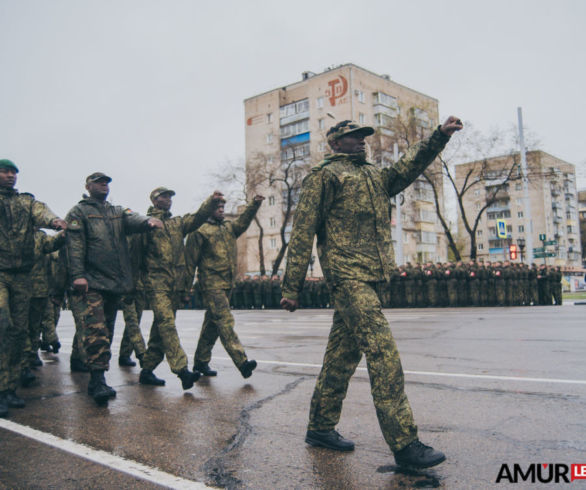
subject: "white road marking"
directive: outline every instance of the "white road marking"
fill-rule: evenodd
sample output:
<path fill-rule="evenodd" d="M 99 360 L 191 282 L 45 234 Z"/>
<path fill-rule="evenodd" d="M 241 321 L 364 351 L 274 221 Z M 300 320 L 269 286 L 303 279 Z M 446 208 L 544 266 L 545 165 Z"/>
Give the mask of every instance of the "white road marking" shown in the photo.
<path fill-rule="evenodd" d="M 403 372 L 409 375 L 437 377 L 446 377 L 463 378 L 493 380 L 506 381 L 531 382 L 561 384 L 569 384 L 586 385 L 586 380 L 557 379 L 553 378 L 542 378 L 520 377 L 508 376 L 486 375 L 482 375 L 459 373 L 427 372 L 425 371 L 409 371 L 407 370 Z M 257 360 L 258 364 L 270 364 L 286 366 L 308 367 L 321 369 L 321 364 L 300 363 L 290 362 Z M 214 359 L 231 362 L 231 358 L 221 357 L 214 357 Z M 358 367 L 357 370 L 367 372 L 366 367 Z"/>
<path fill-rule="evenodd" d="M 212 488 L 202 483 L 185 479 L 127 459 L 68 440 L 4 419 L 0 419 L 0 427 L 26 437 L 112 469 L 152 483 L 175 489 L 203 489 Z"/>

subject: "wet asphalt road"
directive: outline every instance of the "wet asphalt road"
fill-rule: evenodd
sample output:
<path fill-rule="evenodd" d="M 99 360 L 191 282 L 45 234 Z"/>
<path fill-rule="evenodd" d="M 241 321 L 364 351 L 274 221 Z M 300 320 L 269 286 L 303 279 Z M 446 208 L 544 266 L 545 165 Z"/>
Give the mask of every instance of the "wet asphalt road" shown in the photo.
<path fill-rule="evenodd" d="M 586 307 L 567 305 L 557 307 L 385 310 L 402 356 L 407 391 L 423 441 L 445 452 L 448 460 L 436 468 L 416 473 L 399 472 L 378 428 L 363 361 L 352 380 L 338 430 L 357 444 L 354 453 L 341 453 L 309 447 L 304 442 L 309 403 L 324 351 L 332 315 L 331 310 L 305 310 L 291 314 L 281 311 L 235 311 L 237 331 L 250 357 L 260 364 L 252 377 L 244 381 L 218 342 L 211 365 L 219 371 L 218 377 L 204 379 L 186 393 L 164 363 L 155 373 L 167 381 L 165 388 L 139 386 L 137 368 L 118 368 L 117 354 L 123 327 L 121 316 L 117 322 L 112 366 L 106 378 L 119 394 L 107 407 L 97 407 L 86 393 L 88 375 L 68 372 L 74 322 L 65 311 L 58 329 L 64 349 L 58 355 L 42 354 L 46 364 L 37 371 L 40 383 L 19 392 L 27 401 L 26 409 L 12 409 L 8 419 L 0 419 L 0 488 L 202 488 L 206 486 L 260 489 L 285 488 L 492 488 L 502 464 L 559 463 L 586 463 Z M 204 312 L 187 310 L 178 312 L 179 332 L 191 363 Z M 148 334 L 151 313 L 146 311 L 142 323 L 143 334 Z"/>

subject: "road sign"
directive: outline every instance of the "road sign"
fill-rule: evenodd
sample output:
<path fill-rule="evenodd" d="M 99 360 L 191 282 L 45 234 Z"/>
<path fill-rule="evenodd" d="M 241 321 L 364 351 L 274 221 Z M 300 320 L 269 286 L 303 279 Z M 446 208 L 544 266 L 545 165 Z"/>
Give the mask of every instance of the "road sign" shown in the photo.
<path fill-rule="evenodd" d="M 506 225 L 505 221 L 500 219 L 496 221 L 497 227 L 497 237 L 500 238 L 507 238 Z"/>
<path fill-rule="evenodd" d="M 540 258 L 551 257 L 555 257 L 557 254 L 554 252 L 540 252 L 538 253 L 534 253 L 534 258 Z"/>
<path fill-rule="evenodd" d="M 545 247 L 535 247 L 537 248 L 533 248 L 533 252 L 536 253 L 540 253 L 545 252 Z"/>
<path fill-rule="evenodd" d="M 546 239 L 546 235 L 544 234 L 539 234 L 539 240 L 541 241 L 545 241 Z"/>
<path fill-rule="evenodd" d="M 557 245 L 557 241 L 555 240 L 550 240 L 548 241 L 544 241 L 544 245 L 546 246 L 550 246 Z"/>

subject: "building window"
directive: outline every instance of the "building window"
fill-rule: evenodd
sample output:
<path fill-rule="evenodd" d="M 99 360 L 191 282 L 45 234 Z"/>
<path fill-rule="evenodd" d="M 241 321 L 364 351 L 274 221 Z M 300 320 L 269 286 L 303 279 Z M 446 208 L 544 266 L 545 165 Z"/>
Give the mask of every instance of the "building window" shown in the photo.
<path fill-rule="evenodd" d="M 574 233 L 573 231 L 573 227 L 570 225 L 568 225 L 567 228 L 567 233 L 570 234 Z"/>
<path fill-rule="evenodd" d="M 523 205 L 522 204 L 522 200 L 521 198 L 517 198 L 516 200 L 516 204 L 519 206 Z"/>
<path fill-rule="evenodd" d="M 520 233 L 524 233 L 524 225 L 519 225 L 518 228 L 518 232 Z"/>
<path fill-rule="evenodd" d="M 318 151 L 323 152 L 327 151 L 326 150 L 326 143 L 322 141 L 318 145 Z"/>
<path fill-rule="evenodd" d="M 496 227 L 489 227 L 489 234 L 491 237 L 495 237 L 497 235 L 496 231 Z"/>
<path fill-rule="evenodd" d="M 271 238 L 270 241 L 270 248 L 272 249 L 276 249 L 277 247 L 277 239 L 275 238 Z"/>
<path fill-rule="evenodd" d="M 324 98 L 325 97 L 321 96 L 317 98 L 317 108 L 323 108 L 324 106 Z"/>
<path fill-rule="evenodd" d="M 394 109 L 398 109 L 398 103 L 396 98 L 382 92 L 378 92 L 376 93 L 375 94 L 375 104 L 380 104 Z"/>
<path fill-rule="evenodd" d="M 357 98 L 359 102 L 364 103 L 365 101 L 365 96 L 363 91 L 359 90 L 356 91 Z"/>
<path fill-rule="evenodd" d="M 305 119 L 283 126 L 281 126 L 280 130 L 280 134 L 281 138 L 285 138 L 299 134 L 309 132 L 309 119 Z"/>
<path fill-rule="evenodd" d="M 318 119 L 318 127 L 320 130 L 324 130 L 325 128 L 325 122 L 323 118 L 319 118 L 321 119 Z"/>
<path fill-rule="evenodd" d="M 515 185 L 515 190 L 522 190 L 522 183 L 517 182 Z"/>
<path fill-rule="evenodd" d="M 364 125 L 365 123 L 365 114 L 361 113 L 359 113 L 359 124 Z"/>
<path fill-rule="evenodd" d="M 483 230 L 477 230 L 477 236 L 480 237 L 483 235 Z"/>
<path fill-rule="evenodd" d="M 271 217 L 269 221 L 269 226 L 272 228 L 276 227 L 276 219 L 273 217 Z"/>
<path fill-rule="evenodd" d="M 271 206 L 273 206 L 275 203 L 275 197 L 273 196 L 269 196 L 268 200 L 268 204 Z"/>
<path fill-rule="evenodd" d="M 267 117 L 266 120 L 268 124 L 272 123 L 272 113 L 267 113 Z"/>
<path fill-rule="evenodd" d="M 271 144 L 273 141 L 273 137 L 272 133 L 270 133 L 266 135 L 266 142 L 267 144 Z"/>
<path fill-rule="evenodd" d="M 481 192 L 481 190 L 479 189 L 475 189 L 474 192 L 474 196 L 479 196 Z"/>
<path fill-rule="evenodd" d="M 309 112 L 309 99 L 303 99 L 303 100 L 291 103 L 280 107 L 280 117 L 283 118 L 290 116 L 293 116 L 297 114 L 301 114 Z"/>
<path fill-rule="evenodd" d="M 480 250 L 484 250 L 482 249 L 484 248 L 482 243 L 479 243 L 477 247 L 479 251 Z"/>
<path fill-rule="evenodd" d="M 523 216 L 523 211 L 518 211 L 517 215 L 519 219 L 520 218 L 523 218 L 524 214 Z"/>

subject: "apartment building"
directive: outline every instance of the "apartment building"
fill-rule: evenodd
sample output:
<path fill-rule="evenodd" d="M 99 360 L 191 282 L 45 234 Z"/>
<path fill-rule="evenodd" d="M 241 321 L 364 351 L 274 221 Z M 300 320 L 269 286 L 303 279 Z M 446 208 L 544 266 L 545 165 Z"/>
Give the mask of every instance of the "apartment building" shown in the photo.
<path fill-rule="evenodd" d="M 542 151 L 531 151 L 526 154 L 527 161 L 528 193 L 529 210 L 525 202 L 523 184 L 519 162 L 519 154 L 497 157 L 486 160 L 456 165 L 456 181 L 460 187 L 466 175 L 472 170 L 471 179 L 477 182 L 464 197 L 464 207 L 468 217 L 477 216 L 479 211 L 493 195 L 495 200 L 482 215 L 476 234 L 477 259 L 494 261 L 510 259 L 510 245 L 516 245 L 518 253 L 514 263 L 526 259 L 529 251 L 525 247 L 532 243 L 534 262 L 571 267 L 580 267 L 582 252 L 578 214 L 578 197 L 576 186 L 575 166 Z M 466 235 L 465 257 L 470 257 L 470 239 Z M 465 235 L 462 219 L 459 215 L 458 226 L 461 235 Z M 505 232 L 506 237 L 498 236 L 499 222 Z"/>
<path fill-rule="evenodd" d="M 407 127 L 415 136 L 424 137 L 438 125 L 438 100 L 397 83 L 387 75 L 379 75 L 352 64 L 343 64 L 320 73 L 304 72 L 300 81 L 245 99 L 245 128 L 247 185 L 250 193 L 262 192 L 267 198 L 258 215 L 264 233 L 263 244 L 266 267 L 269 271 L 281 246 L 280 232 L 291 195 L 293 212 L 302 177 L 329 152 L 326 137 L 327 130 L 336 123 L 348 119 L 377 128 L 376 134 L 368 139 L 369 160 L 381 166 L 390 166 L 405 148 L 400 128 Z M 392 227 L 395 251 L 402 249 L 403 262 L 413 262 L 446 260 L 447 250 L 445 236 L 437 221 L 431 185 L 421 177 L 400 197 L 402 230 L 399 237 L 395 209 L 392 215 Z M 249 273 L 258 271 L 258 242 L 260 230 L 253 224 L 247 232 L 247 246 Z M 322 274 L 314 251 L 315 262 L 310 270 L 317 276 Z M 440 202 L 444 201 L 440 176 L 439 184 Z M 291 227 L 289 220 L 285 229 L 287 241 Z M 282 177 L 286 169 L 289 181 L 284 183 Z M 284 260 L 279 270 L 284 269 Z"/>
<path fill-rule="evenodd" d="M 578 193 L 578 206 L 579 222 L 581 241 L 582 257 L 582 261 L 583 267 L 586 267 L 586 190 L 580 190 Z"/>

